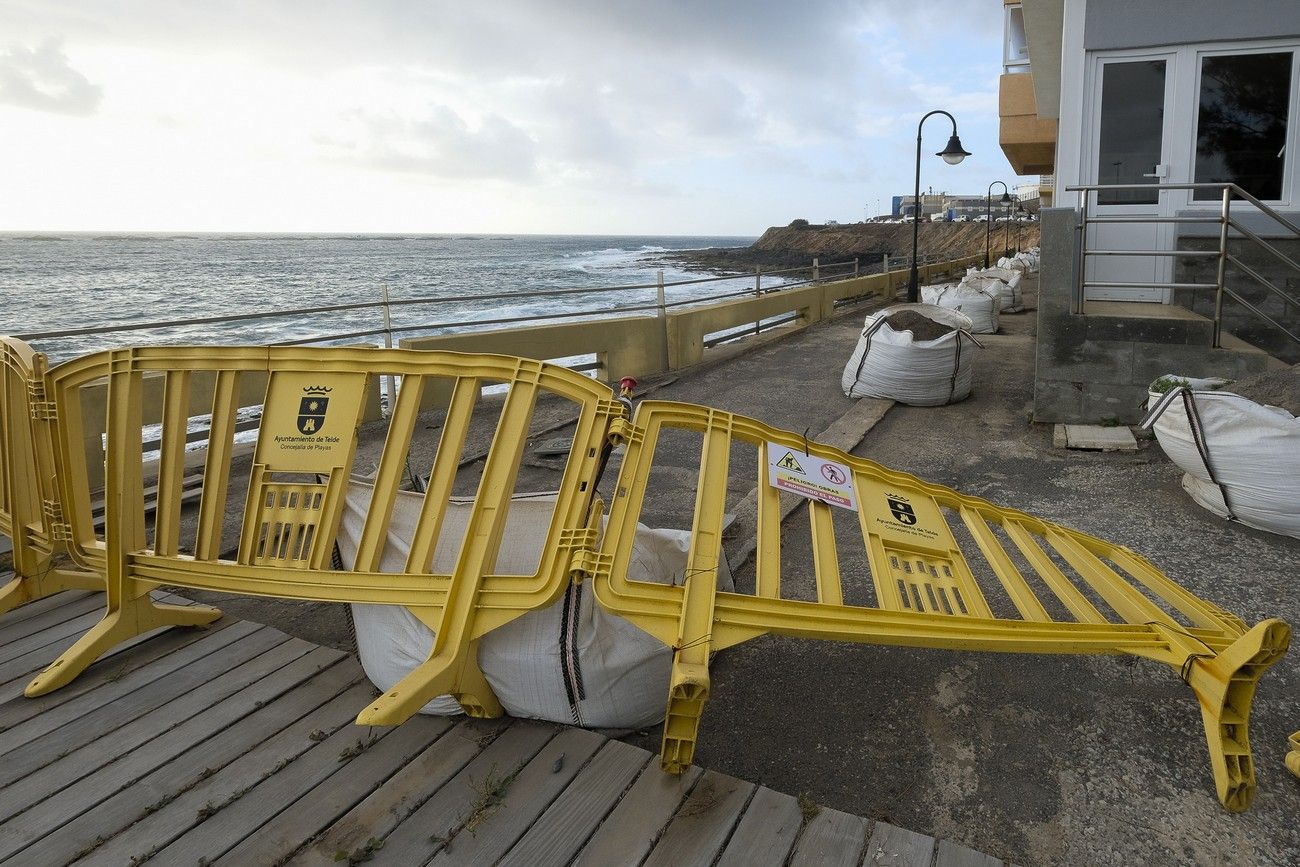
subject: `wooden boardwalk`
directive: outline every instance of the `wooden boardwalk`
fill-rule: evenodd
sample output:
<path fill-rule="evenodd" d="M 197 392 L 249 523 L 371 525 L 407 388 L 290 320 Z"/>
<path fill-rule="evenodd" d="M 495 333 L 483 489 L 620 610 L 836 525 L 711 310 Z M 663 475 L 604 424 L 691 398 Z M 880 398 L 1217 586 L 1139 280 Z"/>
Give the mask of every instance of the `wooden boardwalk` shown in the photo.
<path fill-rule="evenodd" d="M 1003 862 L 960 846 L 834 810 L 802 810 L 796 798 L 698 767 L 679 778 L 661 773 L 652 753 L 583 729 L 518 720 L 485 721 L 419 717 L 396 729 L 363 729 L 353 724 L 354 714 L 375 694 L 354 658 L 254 623 L 225 618 L 205 630 L 177 630 L 133 643 L 104 658 L 64 690 L 30 701 L 21 694 L 30 676 L 97 620 L 103 607 L 100 595 L 68 593 L 25 606 L 0 618 L 0 863 L 39 865 L 230 864 L 549 865 L 868 865 L 995 867 Z"/>

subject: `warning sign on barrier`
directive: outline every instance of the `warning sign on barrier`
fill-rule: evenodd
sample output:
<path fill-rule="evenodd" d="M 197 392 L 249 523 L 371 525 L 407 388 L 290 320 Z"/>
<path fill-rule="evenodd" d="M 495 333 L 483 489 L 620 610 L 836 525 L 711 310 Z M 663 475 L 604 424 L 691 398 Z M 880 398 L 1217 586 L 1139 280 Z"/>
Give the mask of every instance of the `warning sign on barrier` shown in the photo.
<path fill-rule="evenodd" d="M 768 481 L 771 486 L 838 507 L 857 511 L 850 468 L 843 464 L 818 458 L 773 442 L 768 442 Z"/>

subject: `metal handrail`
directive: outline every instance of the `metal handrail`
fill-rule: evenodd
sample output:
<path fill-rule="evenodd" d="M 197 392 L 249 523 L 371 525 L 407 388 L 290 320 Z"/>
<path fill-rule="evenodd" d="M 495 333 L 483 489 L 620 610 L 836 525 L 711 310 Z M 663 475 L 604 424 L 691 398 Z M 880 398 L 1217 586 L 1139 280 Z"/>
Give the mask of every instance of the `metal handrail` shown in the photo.
<path fill-rule="evenodd" d="M 1234 230 L 1289 268 L 1300 272 L 1300 264 L 1231 217 L 1231 206 L 1234 196 L 1250 203 L 1296 237 L 1300 239 L 1300 227 L 1234 183 L 1202 183 L 1164 184 L 1099 184 L 1066 186 L 1065 192 L 1082 192 L 1078 230 L 1080 235 L 1076 277 L 1071 305 L 1072 313 L 1082 313 L 1086 288 L 1126 288 L 1215 289 L 1215 303 L 1212 334 L 1212 347 L 1221 347 L 1223 298 L 1226 294 L 1259 318 L 1281 331 L 1293 341 L 1300 343 L 1300 336 L 1226 286 L 1225 277 L 1229 262 L 1289 305 L 1298 301 L 1228 251 L 1230 230 Z M 1087 246 L 1088 225 L 1105 223 L 1149 223 L 1153 224 L 1216 223 L 1220 225 L 1218 251 L 1178 250 L 1089 250 Z M 1087 281 L 1086 264 L 1089 256 L 1113 256 L 1218 258 L 1215 284 L 1170 283 L 1132 283 Z M 1220 214 L 1216 217 L 1185 216 L 1168 217 L 1125 216 L 1089 217 L 1090 193 L 1109 191 L 1155 190 L 1157 196 L 1170 190 L 1220 190 Z"/>
<path fill-rule="evenodd" d="M 131 322 L 19 333 L 12 336 L 26 341 L 171 328 L 232 323 L 301 316 L 312 314 L 366 310 L 389 310 L 400 307 L 521 299 L 518 292 L 412 298 L 344 303 L 213 316 Z M 746 272 L 680 280 L 610 286 L 546 289 L 530 291 L 527 298 L 572 296 L 679 287 L 755 277 L 758 290 L 762 291 L 761 278 L 812 271 L 815 276 L 807 280 L 786 280 L 778 288 L 788 288 L 818 281 L 821 271 L 849 267 L 857 274 L 859 259 L 840 262 L 758 271 L 753 275 Z M 675 302 L 531 316 L 497 320 L 464 321 L 324 334 L 285 343 L 291 345 L 358 338 L 390 332 L 566 318 L 581 315 L 606 315 L 619 312 L 633 312 L 703 302 L 719 298 L 751 294 L 753 290 L 717 296 L 706 296 Z"/>

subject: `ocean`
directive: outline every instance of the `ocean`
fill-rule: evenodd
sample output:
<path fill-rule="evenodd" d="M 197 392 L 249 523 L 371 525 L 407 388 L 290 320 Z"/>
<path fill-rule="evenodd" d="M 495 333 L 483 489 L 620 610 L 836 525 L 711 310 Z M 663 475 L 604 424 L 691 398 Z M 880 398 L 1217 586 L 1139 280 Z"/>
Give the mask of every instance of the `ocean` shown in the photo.
<path fill-rule="evenodd" d="M 382 313 L 377 309 L 307 314 L 229 323 L 187 325 L 107 333 L 97 330 L 120 325 L 382 300 L 384 286 L 392 300 L 452 298 L 445 303 L 392 307 L 392 321 L 398 337 L 462 330 L 482 321 L 515 317 L 589 313 L 592 318 L 616 314 L 618 309 L 655 303 L 655 288 L 564 296 L 537 295 L 540 291 L 651 284 L 662 267 L 667 282 L 705 276 L 659 260 L 659 254 L 679 250 L 749 245 L 754 237 L 465 235 L 313 235 L 0 233 L 0 334 L 22 334 L 92 328 L 96 333 L 33 339 L 32 344 L 56 362 L 104 348 L 131 345 L 194 343 L 272 343 L 382 328 Z M 668 303 L 752 288 L 752 276 L 728 281 L 667 288 Z M 374 336 L 333 342 L 377 341 Z"/>

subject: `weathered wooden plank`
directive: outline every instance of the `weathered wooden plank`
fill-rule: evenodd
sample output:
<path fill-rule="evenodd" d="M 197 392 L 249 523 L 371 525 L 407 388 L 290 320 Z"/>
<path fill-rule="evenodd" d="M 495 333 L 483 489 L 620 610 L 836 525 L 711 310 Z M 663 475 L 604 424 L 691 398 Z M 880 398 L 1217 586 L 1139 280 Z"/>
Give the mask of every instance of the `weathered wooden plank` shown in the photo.
<path fill-rule="evenodd" d="M 6 834 L 0 834 L 0 858 L 7 857 L 77 817 L 156 768 L 227 727 L 337 661 L 343 653 L 300 642 L 307 652 L 277 669 L 268 672 L 270 658 L 282 653 L 287 657 L 295 642 L 288 642 L 260 657 L 230 674 L 249 684 L 187 719 L 187 708 L 174 708 L 176 701 L 150 714 L 161 718 L 161 726 L 174 725 L 155 738 L 137 724 L 120 729 L 121 744 L 116 737 L 109 742 L 112 748 L 104 751 L 99 743 L 73 752 L 34 776 L 41 777 L 55 767 L 65 778 L 78 771 L 81 775 L 74 785 L 23 813 Z M 114 762 L 121 745 L 131 750 Z M 205 700 L 203 688 L 189 695 Z M 61 772 L 66 765 L 73 765 L 75 771 Z M 15 786 L 22 786 L 31 776 Z"/>
<path fill-rule="evenodd" d="M 208 709 L 213 704 L 263 678 L 312 650 L 314 646 L 307 642 L 292 640 L 274 643 L 246 661 L 215 659 L 185 667 L 170 679 L 144 707 L 144 712 L 128 719 L 125 725 L 114 727 L 118 719 L 87 716 L 47 737 L 38 739 L 4 760 L 5 770 L 12 762 L 20 771 L 39 761 L 34 771 L 0 790 L 0 821 L 26 809 L 41 811 L 39 802 L 117 758 L 145 744 L 172 727 Z M 232 647 L 271 643 L 257 633 Z"/>
<path fill-rule="evenodd" d="M 75 691 L 67 700 L 49 705 L 40 713 L 31 713 L 26 702 L 39 706 L 47 697 L 16 700 L 12 709 L 7 702 L 0 709 L 13 722 L 0 731 L 0 755 L 16 749 L 135 691 L 159 680 L 196 661 L 222 653 L 226 647 L 259 631 L 259 625 L 235 620 L 218 631 L 210 630 L 195 636 L 198 640 L 191 646 L 178 648 L 174 653 L 147 666 L 124 672 L 120 677 L 113 678 L 105 676 L 102 669 L 97 679 L 101 689 Z M 51 698 L 78 685 L 80 677 L 66 688 L 49 694 Z"/>
<path fill-rule="evenodd" d="M 92 609 L 61 622 L 55 623 L 36 633 L 15 640 L 0 649 L 0 677 L 7 677 L 14 664 L 28 654 L 51 646 L 68 637 L 78 638 L 103 618 L 103 611 L 96 609 Z M 52 661 L 58 654 L 52 651 L 46 653 L 47 661 Z"/>
<path fill-rule="evenodd" d="M 822 808 L 807 824 L 799 838 L 790 862 L 790 867 L 855 867 L 862 862 L 864 850 L 870 828 L 869 820 L 835 810 Z"/>
<path fill-rule="evenodd" d="M 358 707 L 364 706 L 375 694 L 374 688 L 368 682 L 357 684 L 277 733 L 248 732 L 251 742 L 249 750 L 211 775 L 202 775 L 198 782 L 172 793 L 174 797 L 87 855 L 83 863 L 118 867 L 160 850 L 197 824 L 208 811 L 238 797 L 281 768 L 321 745 L 325 737 L 344 730 L 354 742 L 356 729 L 353 724 Z"/>
<path fill-rule="evenodd" d="M 33 651 L 0 666 L 0 701 L 6 701 L 22 695 L 23 690 L 35 672 L 43 668 L 80 638 L 79 633 L 66 636 L 45 647 Z M 130 639 L 117 646 L 98 660 L 92 667 L 107 665 L 110 658 L 127 649 L 161 634 L 176 630 L 169 628 L 162 628 Z M 201 629 L 205 627 L 194 627 L 190 629 Z"/>
<path fill-rule="evenodd" d="M 384 839 L 411 813 L 458 773 L 504 729 L 506 724 L 504 718 L 495 720 L 463 720 L 426 749 L 379 788 L 335 822 L 289 862 L 293 865 L 313 865 L 327 867 L 337 864 L 336 856 L 341 852 L 350 853 L 363 849 L 371 839 Z"/>
<path fill-rule="evenodd" d="M 326 779 L 320 782 L 214 863 L 241 867 L 253 864 L 278 864 L 368 795 L 384 786 L 389 778 L 411 760 L 433 746 L 453 725 L 444 717 L 419 716 L 404 724 L 395 732 L 349 761 Z"/>
<path fill-rule="evenodd" d="M 419 753 L 434 736 L 430 727 L 434 722 L 431 718 L 418 716 L 394 729 L 363 728 L 353 725 L 343 727 L 282 769 L 276 770 L 263 781 L 231 802 L 219 805 L 199 824 L 165 847 L 158 855 L 162 863 L 193 863 L 201 859 L 215 861 L 292 804 L 301 794 L 325 781 L 338 772 L 346 773 L 353 760 L 367 750 L 375 749 L 390 738 L 398 739 L 386 748 L 404 751 L 408 757 Z"/>
<path fill-rule="evenodd" d="M 64 604 L 48 608 L 17 621 L 10 622 L 8 612 L 0 618 L 0 660 L 10 659 L 12 655 L 7 652 L 9 645 L 20 639 L 26 638 L 58 624 L 82 615 L 98 611 L 102 612 L 105 606 L 104 596 L 100 594 L 83 594 L 74 599 L 64 600 Z M 46 597 L 52 600 L 59 597 Z"/>
<path fill-rule="evenodd" d="M 760 786 L 742 816 L 716 867 L 759 867 L 763 865 L 784 866 L 803 825 L 803 817 L 796 798 Z"/>
<path fill-rule="evenodd" d="M 497 779 L 509 775 L 532 759 L 556 734 L 556 727 L 524 721 L 516 721 L 449 782 L 401 823 L 384 841 L 384 845 L 368 863 L 375 866 L 420 864 L 428 855 L 433 836 L 443 838 L 460 827 L 475 803 L 483 798 L 485 785 L 490 778 Z"/>
<path fill-rule="evenodd" d="M 1003 861 L 999 859 L 946 839 L 941 839 L 937 842 L 934 867 L 1002 867 Z"/>
<path fill-rule="evenodd" d="M 466 818 L 477 827 L 465 827 L 446 844 L 429 863 L 437 866 L 493 864 L 517 841 L 565 788 L 587 761 L 607 741 L 603 736 L 579 728 L 568 728 L 563 730 L 540 751 L 500 793 L 500 802 Z"/>
<path fill-rule="evenodd" d="M 712 771 L 706 771 L 687 799 L 673 817 L 644 863 L 645 867 L 710 867 L 726 842 L 756 788 L 754 784 Z"/>
<path fill-rule="evenodd" d="M 680 776 L 663 773 L 656 761 L 651 761 L 626 794 L 583 847 L 574 863 L 586 867 L 603 867 L 610 864 L 625 863 L 637 864 L 643 859 L 675 812 L 702 775 L 701 768 L 692 767 Z"/>
<path fill-rule="evenodd" d="M 933 837 L 910 831 L 881 821 L 876 821 L 867 845 L 864 863 L 873 867 L 930 867 L 934 857 L 936 842 Z"/>
<path fill-rule="evenodd" d="M 182 754 L 157 766 L 147 774 L 76 817 L 22 852 L 23 861 L 33 864 L 68 864 L 95 845 L 95 840 L 107 840 L 136 821 L 145 819 L 177 794 L 202 781 L 263 741 L 267 732 L 279 732 L 359 682 L 364 676 L 351 657 L 344 657 L 341 661 L 323 670 L 219 732 L 196 743 Z M 88 782 L 99 782 L 97 775 Z"/>
<path fill-rule="evenodd" d="M 0 686 L 0 733 L 25 720 L 51 714 L 53 709 L 100 687 L 111 684 L 126 690 L 127 677 L 132 676 L 135 683 L 147 682 L 164 675 L 180 665 L 185 658 L 181 650 L 239 622 L 231 618 L 223 618 L 212 624 L 198 628 L 172 629 L 147 641 L 136 642 L 114 654 L 107 654 L 81 674 L 70 684 L 51 693 L 33 698 L 22 696 L 22 689 L 30 678 L 30 673 L 13 683 L 12 697 Z M 147 666 L 151 670 L 143 675 L 134 674 Z"/>
<path fill-rule="evenodd" d="M 88 591 L 66 591 L 24 604 L 0 616 L 0 638 L 5 629 L 26 619 L 72 603 L 77 600 L 92 599 L 103 599 L 102 594 Z M 14 576 L 11 572 L 5 575 L 0 575 L 0 587 Z"/>
<path fill-rule="evenodd" d="M 496 867 L 543 867 L 568 864 L 598 825 L 613 808 L 625 790 L 642 771 L 652 757 L 647 751 L 618 741 L 611 740 L 606 742 L 588 764 L 580 770 L 572 782 L 504 856 Z"/>

